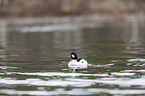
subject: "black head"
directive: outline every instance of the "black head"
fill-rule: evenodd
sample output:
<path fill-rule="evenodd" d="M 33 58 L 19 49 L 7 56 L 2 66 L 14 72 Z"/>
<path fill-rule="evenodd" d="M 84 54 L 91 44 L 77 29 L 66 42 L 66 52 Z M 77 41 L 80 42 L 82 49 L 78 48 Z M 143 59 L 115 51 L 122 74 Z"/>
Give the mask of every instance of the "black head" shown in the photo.
<path fill-rule="evenodd" d="M 75 52 L 71 52 L 70 57 L 72 59 L 78 59 L 78 57 L 76 53 Z"/>

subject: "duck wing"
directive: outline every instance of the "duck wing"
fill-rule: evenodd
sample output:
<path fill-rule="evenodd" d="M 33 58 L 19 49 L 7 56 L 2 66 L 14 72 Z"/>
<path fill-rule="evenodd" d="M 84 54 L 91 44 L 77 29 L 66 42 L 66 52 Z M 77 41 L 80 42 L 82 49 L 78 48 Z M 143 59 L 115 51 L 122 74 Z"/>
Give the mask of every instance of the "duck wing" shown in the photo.
<path fill-rule="evenodd" d="M 82 58 L 80 58 L 76 60 L 78 61 L 76 62 L 80 62 L 81 59 L 82 61 Z"/>

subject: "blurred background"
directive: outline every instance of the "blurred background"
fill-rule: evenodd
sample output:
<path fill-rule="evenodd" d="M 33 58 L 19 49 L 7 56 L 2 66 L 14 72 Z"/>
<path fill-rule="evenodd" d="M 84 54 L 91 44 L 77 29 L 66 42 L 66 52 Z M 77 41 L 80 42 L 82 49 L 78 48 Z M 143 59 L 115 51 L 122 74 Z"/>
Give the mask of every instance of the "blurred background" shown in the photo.
<path fill-rule="evenodd" d="M 144 96 L 145 94 L 145 58 L 145 0 L 0 0 L 0 95 L 3 96 L 48 96 L 48 95 L 55 96 L 76 96 L 80 95 L 83 96 L 96 96 L 96 94 L 100 96 Z M 88 62 L 88 69 L 80 70 L 72 73 L 68 67 L 68 62 L 71 60 L 67 58 L 71 51 L 76 51 L 79 57 L 85 58 Z"/>
<path fill-rule="evenodd" d="M 0 0 L 0 16 L 3 17 L 31 17 L 50 16 L 61 16 L 70 15 L 68 16 L 82 15 L 95 13 L 96 14 L 110 15 L 115 17 L 119 17 L 128 15 L 132 14 L 131 15 L 143 16 L 145 14 L 144 10 L 145 6 L 144 5 L 145 1 L 143 0 L 88 0 L 60 0 L 34 0 L 27 1 L 25 0 Z"/>

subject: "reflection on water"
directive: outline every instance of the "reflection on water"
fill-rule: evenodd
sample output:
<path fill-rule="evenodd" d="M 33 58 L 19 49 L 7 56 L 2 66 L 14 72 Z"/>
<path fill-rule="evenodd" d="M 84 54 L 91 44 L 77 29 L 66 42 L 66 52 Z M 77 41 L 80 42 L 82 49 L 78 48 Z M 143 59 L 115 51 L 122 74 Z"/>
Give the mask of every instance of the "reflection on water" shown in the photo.
<path fill-rule="evenodd" d="M 96 94 L 104 96 L 109 95 L 145 95 L 145 81 L 144 83 L 145 77 L 145 59 L 144 52 L 145 54 L 144 37 L 144 22 L 139 22 L 137 18 L 133 17 L 129 17 L 124 21 L 120 22 L 108 20 L 109 21 L 105 21 L 95 18 L 95 16 L 90 19 L 85 17 L 61 18 L 62 19 L 57 18 L 32 19 L 25 19 L 7 20 L 9 21 L 4 20 L 0 25 L 0 91 L 0 95 L 23 95 L 27 96 L 34 95 L 94 95 Z M 72 73 L 69 70 L 68 65 L 69 59 L 67 58 L 71 51 L 76 51 L 79 55 L 79 57 L 85 58 L 88 62 L 88 69 L 78 70 Z"/>

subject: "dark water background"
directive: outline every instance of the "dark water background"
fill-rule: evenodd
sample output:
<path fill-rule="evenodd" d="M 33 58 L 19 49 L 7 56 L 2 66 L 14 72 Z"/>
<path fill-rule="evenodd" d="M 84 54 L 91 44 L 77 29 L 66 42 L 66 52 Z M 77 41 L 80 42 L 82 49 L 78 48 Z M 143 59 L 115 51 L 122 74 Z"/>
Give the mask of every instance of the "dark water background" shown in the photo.
<path fill-rule="evenodd" d="M 96 96 L 96 94 L 103 96 L 125 96 L 132 96 L 145 95 L 145 40 L 145 36 L 144 32 L 145 28 L 145 21 L 140 21 L 135 17 L 129 17 L 122 21 L 114 21 L 108 18 L 105 20 L 106 18 L 94 16 L 90 18 L 86 17 L 75 17 L 71 18 L 66 17 L 60 18 L 29 18 L 23 19 L 5 20 L 1 20 L 0 31 L 0 95 L 18 96 L 19 95 L 29 96 L 36 95 L 40 96 L 47 95 L 68 96 L 79 95 Z M 68 66 L 69 59 L 67 58 L 71 51 L 76 51 L 80 57 L 84 58 L 88 61 L 89 65 L 88 69 L 82 70 L 77 71 L 73 73 L 70 72 Z"/>

